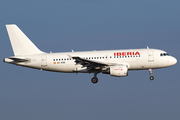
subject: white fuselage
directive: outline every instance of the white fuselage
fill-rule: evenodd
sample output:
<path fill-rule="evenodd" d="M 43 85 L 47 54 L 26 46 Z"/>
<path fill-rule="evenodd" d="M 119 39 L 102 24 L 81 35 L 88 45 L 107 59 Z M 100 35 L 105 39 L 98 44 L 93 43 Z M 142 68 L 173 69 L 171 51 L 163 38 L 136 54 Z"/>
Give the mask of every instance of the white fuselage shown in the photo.
<path fill-rule="evenodd" d="M 6 62 L 22 66 L 30 67 L 32 68 L 50 71 L 59 72 L 65 72 L 69 73 L 74 72 L 87 72 L 86 67 L 82 67 L 82 65 L 78 64 L 75 63 L 75 60 L 68 56 L 76 56 L 93 61 L 101 62 L 111 65 L 109 66 L 115 65 L 119 65 L 123 64 L 128 66 L 128 70 L 136 70 L 151 69 L 155 69 L 167 67 L 174 65 L 177 61 L 174 57 L 167 55 L 162 56 L 161 54 L 166 53 L 166 52 L 161 50 L 155 49 L 127 49 L 123 50 L 114 50 L 96 51 L 78 52 L 74 52 L 54 53 L 45 53 L 33 55 L 18 56 L 30 60 L 27 62 L 23 62 L 15 63 L 10 59 L 6 58 L 5 61 Z"/>

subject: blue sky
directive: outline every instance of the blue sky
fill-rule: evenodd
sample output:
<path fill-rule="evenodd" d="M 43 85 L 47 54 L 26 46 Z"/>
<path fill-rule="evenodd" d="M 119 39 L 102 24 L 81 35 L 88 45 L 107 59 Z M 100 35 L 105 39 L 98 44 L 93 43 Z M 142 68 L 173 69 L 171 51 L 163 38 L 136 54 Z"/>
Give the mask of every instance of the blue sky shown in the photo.
<path fill-rule="evenodd" d="M 62 119 L 69 120 L 101 120 L 99 119 L 107 120 L 111 119 L 115 120 L 119 119 L 124 120 L 149 120 L 160 119 L 167 120 L 171 119 L 175 120 L 179 120 L 180 116 L 180 98 L 179 93 L 180 89 L 179 73 L 179 62 L 174 66 L 168 68 L 153 70 L 154 81 L 150 81 L 148 70 L 140 71 L 130 71 L 127 77 L 118 78 L 102 74 L 98 74 L 99 81 L 97 85 L 92 84 L 90 80 L 94 74 L 77 74 L 56 73 L 31 69 L 12 65 L 0 62 L 0 114 L 0 120 L 10 120 L 14 119 L 23 120 L 47 120 L 51 119 L 56 120 Z M 153 0 L 149 1 L 139 0 L 135 1 L 131 0 L 55 0 L 51 1 L 47 0 L 29 1 L 18 0 L 14 1 L 7 0 L 5 1 L 0 1 L 0 37 L 1 41 L 0 48 L 0 60 L 6 57 L 13 56 L 12 50 L 5 26 L 5 24 L 17 24 L 28 37 L 43 51 L 62 52 L 74 50 L 75 51 L 104 50 L 116 49 L 145 48 L 147 46 L 167 51 L 171 55 L 175 57 L 179 60 L 180 42 L 180 1 L 176 0 Z"/>

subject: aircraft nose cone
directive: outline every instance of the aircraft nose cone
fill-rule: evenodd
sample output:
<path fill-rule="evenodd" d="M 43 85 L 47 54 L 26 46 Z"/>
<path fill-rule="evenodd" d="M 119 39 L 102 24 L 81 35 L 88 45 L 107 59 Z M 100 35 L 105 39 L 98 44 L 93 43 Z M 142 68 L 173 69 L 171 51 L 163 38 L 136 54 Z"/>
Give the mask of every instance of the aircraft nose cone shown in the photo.
<path fill-rule="evenodd" d="M 177 59 L 173 57 L 171 61 L 171 62 L 174 66 L 177 62 Z"/>

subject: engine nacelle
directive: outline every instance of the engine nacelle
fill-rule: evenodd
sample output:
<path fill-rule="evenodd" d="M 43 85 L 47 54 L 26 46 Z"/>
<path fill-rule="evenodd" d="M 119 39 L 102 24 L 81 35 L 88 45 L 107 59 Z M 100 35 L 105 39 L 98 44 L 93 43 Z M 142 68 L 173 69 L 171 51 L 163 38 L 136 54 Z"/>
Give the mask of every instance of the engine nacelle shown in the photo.
<path fill-rule="evenodd" d="M 126 65 L 122 65 L 124 66 L 110 66 L 110 68 L 109 68 L 105 71 L 104 71 L 101 73 L 110 74 L 112 76 L 121 77 L 129 75 L 128 74 L 128 69 Z"/>

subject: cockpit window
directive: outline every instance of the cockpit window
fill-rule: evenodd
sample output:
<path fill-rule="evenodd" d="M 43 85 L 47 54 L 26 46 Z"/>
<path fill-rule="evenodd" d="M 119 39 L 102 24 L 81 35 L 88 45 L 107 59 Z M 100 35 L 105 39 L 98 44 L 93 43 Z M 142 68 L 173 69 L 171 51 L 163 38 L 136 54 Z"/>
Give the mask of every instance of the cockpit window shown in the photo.
<path fill-rule="evenodd" d="M 160 56 L 169 56 L 169 54 L 167 53 L 161 53 Z"/>

